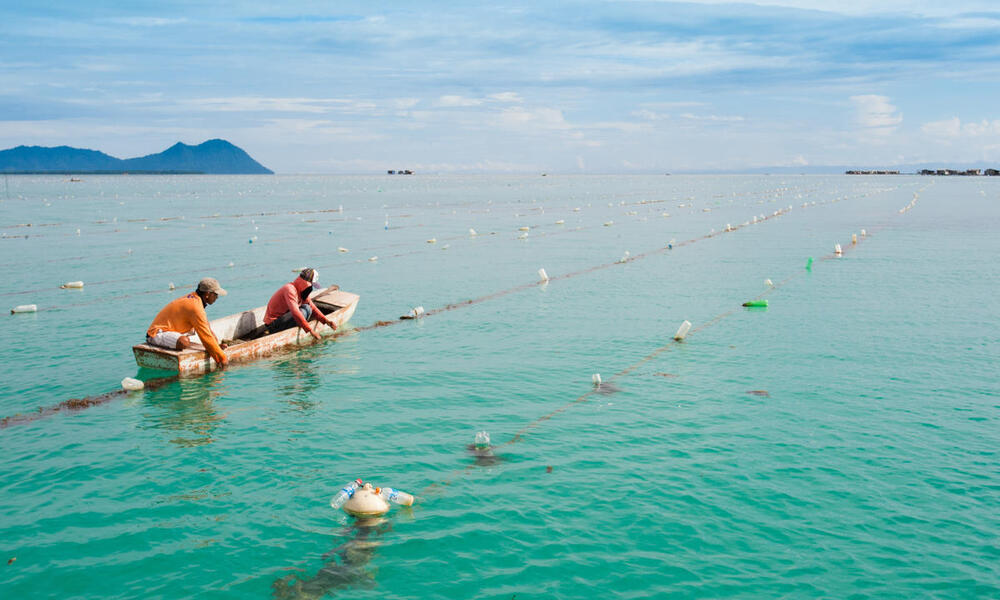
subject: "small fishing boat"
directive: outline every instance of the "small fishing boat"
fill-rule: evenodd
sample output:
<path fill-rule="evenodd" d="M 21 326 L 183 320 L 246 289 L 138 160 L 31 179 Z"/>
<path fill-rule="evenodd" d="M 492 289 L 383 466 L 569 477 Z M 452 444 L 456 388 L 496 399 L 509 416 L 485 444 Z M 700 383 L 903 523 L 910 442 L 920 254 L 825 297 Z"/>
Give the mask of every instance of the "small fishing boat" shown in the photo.
<path fill-rule="evenodd" d="M 210 327 L 221 342 L 229 344 L 224 351 L 231 362 L 243 362 L 253 360 L 287 347 L 311 344 L 315 340 L 298 326 L 254 339 L 241 339 L 262 326 L 266 305 L 210 321 Z M 133 346 L 136 363 L 141 367 L 174 371 L 181 375 L 197 375 L 213 370 L 217 364 L 207 353 L 197 336 L 191 334 L 192 347 L 182 351 L 167 349 L 145 343 Z M 327 288 L 315 291 L 310 296 L 314 304 L 339 328 L 349 321 L 355 310 L 359 299 L 358 295 L 335 289 Z M 313 320 L 310 325 L 316 333 L 322 336 L 330 335 L 334 330 L 326 325 Z"/>

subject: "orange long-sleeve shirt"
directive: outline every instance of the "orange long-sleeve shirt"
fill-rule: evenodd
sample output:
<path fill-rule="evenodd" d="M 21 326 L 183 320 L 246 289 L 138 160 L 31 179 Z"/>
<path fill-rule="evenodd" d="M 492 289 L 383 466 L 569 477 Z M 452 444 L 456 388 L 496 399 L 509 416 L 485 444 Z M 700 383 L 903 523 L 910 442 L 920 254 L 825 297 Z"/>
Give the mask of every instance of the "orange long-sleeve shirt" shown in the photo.
<path fill-rule="evenodd" d="M 208 352 L 217 363 L 226 364 L 228 360 L 210 327 L 204 307 L 201 299 L 197 294 L 192 292 L 169 303 L 157 314 L 147 331 L 147 336 L 153 336 L 159 331 L 169 331 L 181 333 L 187 333 L 193 329 L 195 331 Z"/>

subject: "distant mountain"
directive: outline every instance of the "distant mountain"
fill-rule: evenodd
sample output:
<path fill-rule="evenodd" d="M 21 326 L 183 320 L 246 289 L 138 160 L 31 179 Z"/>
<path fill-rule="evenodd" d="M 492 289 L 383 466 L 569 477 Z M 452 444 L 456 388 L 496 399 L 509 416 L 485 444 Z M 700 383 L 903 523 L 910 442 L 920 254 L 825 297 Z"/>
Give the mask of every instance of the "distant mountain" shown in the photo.
<path fill-rule="evenodd" d="M 123 160 L 108 155 L 98 151 L 61 146 L 57 147 L 22 146 L 0 151 L 0 172 L 13 173 L 142 173 L 263 174 L 274 173 L 256 161 L 240 148 L 224 140 L 214 138 L 196 146 L 177 143 L 161 153 Z"/>

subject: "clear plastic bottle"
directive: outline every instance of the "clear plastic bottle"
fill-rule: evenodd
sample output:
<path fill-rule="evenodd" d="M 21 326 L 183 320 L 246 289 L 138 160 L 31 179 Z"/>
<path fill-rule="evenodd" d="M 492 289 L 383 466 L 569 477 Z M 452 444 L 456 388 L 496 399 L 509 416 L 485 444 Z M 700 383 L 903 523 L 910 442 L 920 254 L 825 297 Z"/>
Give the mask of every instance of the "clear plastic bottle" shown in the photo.
<path fill-rule="evenodd" d="M 490 437 L 487 431 L 480 431 L 475 434 L 475 438 L 474 445 L 476 449 L 486 449 L 490 447 Z"/>
<path fill-rule="evenodd" d="M 411 506 L 414 501 L 414 497 L 406 492 L 387 487 L 382 487 L 379 491 L 379 496 L 385 500 L 392 503 L 404 506 Z"/>
<path fill-rule="evenodd" d="M 331 499 L 330 504 L 332 508 L 339 509 L 347 500 L 353 496 L 355 492 L 362 485 L 363 481 L 359 478 L 348 483 Z"/>

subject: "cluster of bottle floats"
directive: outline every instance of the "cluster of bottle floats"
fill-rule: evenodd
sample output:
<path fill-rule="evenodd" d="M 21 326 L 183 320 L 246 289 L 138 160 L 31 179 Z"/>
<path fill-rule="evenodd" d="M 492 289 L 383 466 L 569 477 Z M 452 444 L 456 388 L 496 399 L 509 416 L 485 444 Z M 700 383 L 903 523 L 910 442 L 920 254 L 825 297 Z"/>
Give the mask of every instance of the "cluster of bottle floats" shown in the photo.
<path fill-rule="evenodd" d="M 403 506 L 411 506 L 415 500 L 412 495 L 402 491 L 388 487 L 375 487 L 369 482 L 364 482 L 359 478 L 345 484 L 330 501 L 331 508 L 342 509 L 350 515 L 356 517 L 371 517 L 382 516 L 389 511 L 391 503 Z"/>

